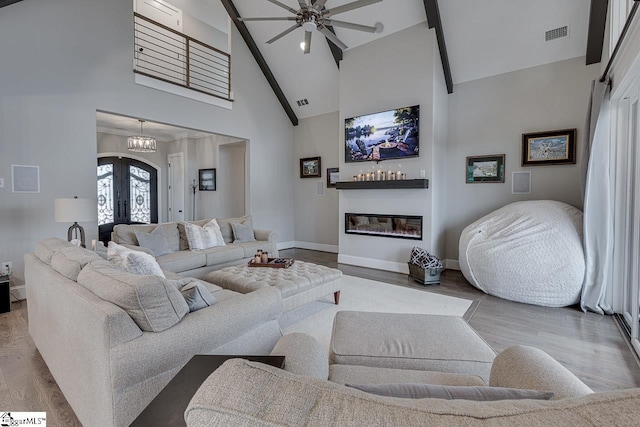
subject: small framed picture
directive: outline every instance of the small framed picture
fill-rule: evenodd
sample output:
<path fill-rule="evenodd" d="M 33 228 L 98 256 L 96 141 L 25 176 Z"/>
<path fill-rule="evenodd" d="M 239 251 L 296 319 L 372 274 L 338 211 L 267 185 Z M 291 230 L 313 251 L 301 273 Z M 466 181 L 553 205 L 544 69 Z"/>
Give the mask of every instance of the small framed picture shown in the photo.
<path fill-rule="evenodd" d="M 466 157 L 466 183 L 504 183 L 505 179 L 504 176 L 505 154 L 501 154 L 499 155 L 472 156 Z"/>
<path fill-rule="evenodd" d="M 339 180 L 339 168 L 327 168 L 327 188 L 335 188 L 337 183 Z"/>
<path fill-rule="evenodd" d="M 522 135 L 522 166 L 552 165 L 567 164 L 576 164 L 576 129 L 561 130 L 527 133 Z"/>
<path fill-rule="evenodd" d="M 199 169 L 199 191 L 216 191 L 216 169 L 214 168 L 212 169 Z"/>
<path fill-rule="evenodd" d="M 300 159 L 300 178 L 317 178 L 321 177 L 321 157 L 317 157 L 303 158 Z"/>

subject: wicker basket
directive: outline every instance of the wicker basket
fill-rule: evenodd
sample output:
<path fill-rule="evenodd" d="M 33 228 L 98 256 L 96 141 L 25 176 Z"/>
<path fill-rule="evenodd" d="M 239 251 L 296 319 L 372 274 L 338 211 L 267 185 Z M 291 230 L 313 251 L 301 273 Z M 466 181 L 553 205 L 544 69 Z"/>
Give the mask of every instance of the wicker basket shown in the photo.
<path fill-rule="evenodd" d="M 409 262 L 408 264 L 409 268 L 409 275 L 411 278 L 424 285 L 435 284 L 440 284 L 440 274 L 445 269 L 441 268 L 429 268 L 425 269 Z"/>

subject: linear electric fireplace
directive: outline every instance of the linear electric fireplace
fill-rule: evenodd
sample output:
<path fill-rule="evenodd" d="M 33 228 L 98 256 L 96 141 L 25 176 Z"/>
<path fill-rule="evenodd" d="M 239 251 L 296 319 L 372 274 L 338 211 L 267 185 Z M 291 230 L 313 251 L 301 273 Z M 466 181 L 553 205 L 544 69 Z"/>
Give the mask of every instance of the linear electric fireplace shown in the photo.
<path fill-rule="evenodd" d="M 377 214 L 345 213 L 345 233 L 396 238 L 422 240 L 422 230 L 423 216 L 394 215 Z"/>

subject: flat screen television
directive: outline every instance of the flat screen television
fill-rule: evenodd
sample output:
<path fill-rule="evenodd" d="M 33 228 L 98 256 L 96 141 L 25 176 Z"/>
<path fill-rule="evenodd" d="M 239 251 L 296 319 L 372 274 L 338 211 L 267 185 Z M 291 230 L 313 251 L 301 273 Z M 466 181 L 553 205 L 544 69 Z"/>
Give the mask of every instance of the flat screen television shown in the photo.
<path fill-rule="evenodd" d="M 394 159 L 415 157 L 419 156 L 419 105 L 394 109 L 345 119 L 345 162 L 380 161 Z"/>

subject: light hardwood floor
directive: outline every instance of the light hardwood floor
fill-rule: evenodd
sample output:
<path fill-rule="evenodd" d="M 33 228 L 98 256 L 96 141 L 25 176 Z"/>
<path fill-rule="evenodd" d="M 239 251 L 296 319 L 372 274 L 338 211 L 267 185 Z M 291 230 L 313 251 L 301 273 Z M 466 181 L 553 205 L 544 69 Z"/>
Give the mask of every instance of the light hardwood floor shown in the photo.
<path fill-rule="evenodd" d="M 511 345 L 518 344 L 531 345 L 542 349 L 558 360 L 596 391 L 640 387 L 640 370 L 634 356 L 611 317 L 588 313 L 583 313 L 576 308 L 548 308 L 511 302 L 487 295 L 472 287 L 459 272 L 450 270 L 443 272 L 441 284 L 424 287 L 402 274 L 338 264 L 336 254 L 298 249 L 280 251 L 280 256 L 288 257 L 338 268 L 347 274 L 435 293 L 478 301 L 478 305 L 469 322 L 492 347 L 498 352 Z M 51 427 L 81 425 L 66 401 L 29 335 L 26 302 L 12 303 L 12 313 L 0 314 L 0 410 L 23 411 L 47 411 L 47 424 Z"/>

